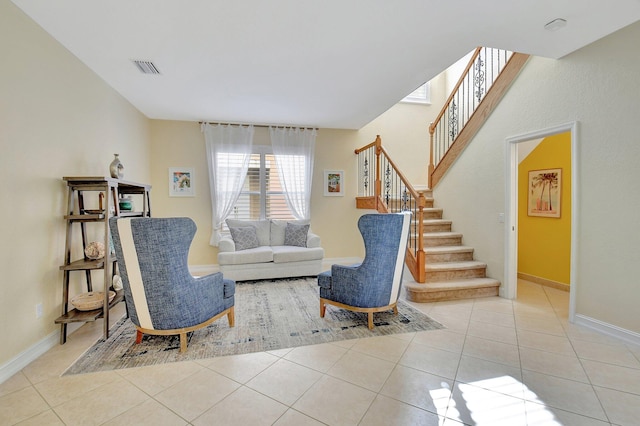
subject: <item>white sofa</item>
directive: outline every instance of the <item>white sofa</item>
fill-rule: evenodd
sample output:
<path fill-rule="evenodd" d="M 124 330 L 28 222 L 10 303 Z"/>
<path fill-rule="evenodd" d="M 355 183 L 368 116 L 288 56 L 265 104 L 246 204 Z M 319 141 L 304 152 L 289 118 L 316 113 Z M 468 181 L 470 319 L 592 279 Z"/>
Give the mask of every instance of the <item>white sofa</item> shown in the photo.
<path fill-rule="evenodd" d="M 238 250 L 236 243 L 231 237 L 223 237 L 219 243 L 218 262 L 224 277 L 238 281 L 304 276 L 313 276 L 321 273 L 324 251 L 320 244 L 320 237 L 307 230 L 306 246 L 285 245 L 285 241 L 288 223 L 295 225 L 305 225 L 309 222 L 299 221 L 269 220 L 249 221 L 227 219 L 228 228 L 239 228 L 254 227 L 259 245 L 257 247 Z"/>

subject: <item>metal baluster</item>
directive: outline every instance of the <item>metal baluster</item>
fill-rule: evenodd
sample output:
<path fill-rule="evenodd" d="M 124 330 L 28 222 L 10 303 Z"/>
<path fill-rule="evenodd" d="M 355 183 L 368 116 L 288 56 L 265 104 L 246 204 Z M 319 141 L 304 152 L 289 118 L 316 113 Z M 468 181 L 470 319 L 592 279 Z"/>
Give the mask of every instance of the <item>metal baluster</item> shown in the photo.
<path fill-rule="evenodd" d="M 458 125 L 457 106 L 455 100 L 451 102 L 449 117 L 449 135 L 452 141 L 456 138 L 458 131 Z"/>
<path fill-rule="evenodd" d="M 368 190 L 369 182 L 369 170 L 368 166 L 369 166 L 368 158 L 364 155 L 363 172 L 363 177 L 362 175 L 363 181 L 364 191 L 364 195 L 368 196 L 369 194 Z"/>
<path fill-rule="evenodd" d="M 407 211 L 409 210 L 407 205 L 409 201 L 409 195 L 406 186 L 405 186 L 403 191 L 402 200 L 402 206 L 401 211 Z"/>
<path fill-rule="evenodd" d="M 391 182 L 390 175 L 391 177 L 391 172 L 388 161 L 385 170 L 385 201 L 387 205 L 389 205 L 391 186 Z"/>

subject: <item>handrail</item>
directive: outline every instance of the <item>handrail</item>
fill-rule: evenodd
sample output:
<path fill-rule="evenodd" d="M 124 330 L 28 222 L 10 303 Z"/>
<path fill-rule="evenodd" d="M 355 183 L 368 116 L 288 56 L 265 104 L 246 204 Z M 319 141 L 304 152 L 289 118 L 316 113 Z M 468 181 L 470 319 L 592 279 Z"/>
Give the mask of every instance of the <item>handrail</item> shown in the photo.
<path fill-rule="evenodd" d="M 364 151 L 375 146 L 377 146 L 381 143 L 380 141 L 380 137 L 378 134 L 376 139 L 377 140 L 375 140 L 369 144 L 361 148 L 355 149 L 355 154 L 359 154 Z"/>
<path fill-rule="evenodd" d="M 354 151 L 358 156 L 359 166 L 359 194 L 363 195 L 356 198 L 356 207 L 376 210 L 381 213 L 391 213 L 399 211 L 411 211 L 413 215 L 412 227 L 413 231 L 410 236 L 407 252 L 406 261 L 408 267 L 417 282 L 425 282 L 425 264 L 424 241 L 422 237 L 424 230 L 424 209 L 426 205 L 426 199 L 424 193 L 417 191 L 399 169 L 382 145 L 381 139 L 378 134 L 375 141 Z M 375 181 L 374 189 L 370 188 L 370 177 Z M 369 174 L 373 171 L 373 177 Z"/>
<path fill-rule="evenodd" d="M 488 116 L 527 61 L 528 55 L 501 50 L 479 47 L 473 53 L 470 60 L 443 108 L 438 115 L 436 121 L 429 126 L 430 138 L 430 155 L 428 188 L 432 189 L 483 123 L 483 118 Z M 426 281 L 426 258 L 424 250 L 424 222 L 427 203 L 425 192 L 416 190 L 389 155 L 378 135 L 374 141 L 353 151 L 358 157 L 358 196 L 355 203 L 358 208 L 372 209 L 382 213 L 409 210 L 413 212 L 412 232 L 407 250 L 406 263 L 416 281 L 421 283 Z M 434 144 L 434 133 L 446 131 L 445 139 L 437 142 L 441 145 Z M 453 126 L 453 130 L 440 128 L 443 121 Z M 461 91 L 468 98 L 459 98 Z M 461 116 L 456 113 L 459 104 Z M 438 149 L 437 156 L 434 151 L 434 147 Z"/>
<path fill-rule="evenodd" d="M 469 62 L 459 78 L 456 84 L 453 88 L 451 93 L 445 102 L 441 110 L 429 127 L 430 134 L 435 130 L 435 126 L 440 120 L 447 110 L 449 105 L 459 90 L 464 81 L 467 76 L 469 71 L 474 64 L 482 49 L 482 47 L 477 47 L 469 61 Z"/>
<path fill-rule="evenodd" d="M 461 152 L 472 137 L 472 132 L 479 128 L 478 121 L 482 122 L 482 118 L 496 106 L 487 104 L 500 98 L 512 80 L 504 84 L 498 84 L 499 80 L 506 81 L 515 77 L 529 56 L 504 50 L 482 47 L 477 47 L 473 53 L 464 71 L 457 82 L 443 107 L 429 127 L 430 138 L 428 176 L 428 187 L 433 188 L 440 178 Z M 484 111 L 479 116 L 475 114 L 480 110 Z M 516 70 L 508 73 L 502 72 L 507 70 Z M 508 77 L 499 78 L 507 73 Z M 469 126 L 472 122 L 476 122 L 474 126 Z"/>

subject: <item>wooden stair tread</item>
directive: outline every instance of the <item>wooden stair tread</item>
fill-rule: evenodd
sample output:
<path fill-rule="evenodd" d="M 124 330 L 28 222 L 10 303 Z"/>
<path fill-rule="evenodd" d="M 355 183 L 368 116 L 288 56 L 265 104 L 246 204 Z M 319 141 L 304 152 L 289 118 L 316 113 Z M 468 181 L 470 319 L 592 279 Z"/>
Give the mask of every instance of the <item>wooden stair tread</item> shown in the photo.
<path fill-rule="evenodd" d="M 486 268 L 486 263 L 478 261 L 453 261 L 451 262 L 447 262 L 427 263 L 425 266 L 426 270 L 431 271 L 463 270 L 481 268 Z"/>
<path fill-rule="evenodd" d="M 413 292 L 437 292 L 445 290 L 452 290 L 469 289 L 493 287 L 500 287 L 500 281 L 490 278 L 468 278 L 468 279 L 423 283 L 424 284 L 411 282 L 404 284 L 404 287 Z"/>

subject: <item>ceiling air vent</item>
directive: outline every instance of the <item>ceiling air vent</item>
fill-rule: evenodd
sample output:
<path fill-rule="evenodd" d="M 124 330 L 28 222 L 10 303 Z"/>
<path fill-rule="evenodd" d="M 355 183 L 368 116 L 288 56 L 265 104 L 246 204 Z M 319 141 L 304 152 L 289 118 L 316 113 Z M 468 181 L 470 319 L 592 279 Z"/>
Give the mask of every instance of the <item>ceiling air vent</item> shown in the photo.
<path fill-rule="evenodd" d="M 145 74 L 156 74 L 154 75 L 160 74 L 159 70 L 157 68 L 151 61 L 133 60 L 132 61 L 141 72 Z"/>

